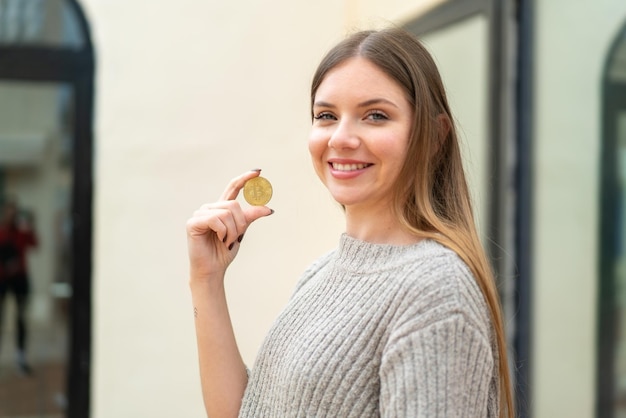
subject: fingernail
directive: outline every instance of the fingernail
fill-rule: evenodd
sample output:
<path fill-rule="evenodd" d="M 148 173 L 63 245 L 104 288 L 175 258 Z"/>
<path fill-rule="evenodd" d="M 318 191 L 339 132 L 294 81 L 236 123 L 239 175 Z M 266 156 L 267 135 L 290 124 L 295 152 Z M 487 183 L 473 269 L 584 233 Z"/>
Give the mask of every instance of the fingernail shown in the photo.
<path fill-rule="evenodd" d="M 253 169 L 250 171 L 261 172 L 261 169 L 259 168 L 254 168 L 256 169 Z"/>
<path fill-rule="evenodd" d="M 244 235 L 242 234 L 238 237 L 237 241 L 240 243 L 242 242 Z"/>
<path fill-rule="evenodd" d="M 268 215 L 271 215 L 275 213 L 276 212 L 272 209 L 270 209 L 270 214 Z"/>
<path fill-rule="evenodd" d="M 232 250 L 233 246 L 234 248 L 234 243 L 231 243 L 228 248 L 230 250 Z"/>

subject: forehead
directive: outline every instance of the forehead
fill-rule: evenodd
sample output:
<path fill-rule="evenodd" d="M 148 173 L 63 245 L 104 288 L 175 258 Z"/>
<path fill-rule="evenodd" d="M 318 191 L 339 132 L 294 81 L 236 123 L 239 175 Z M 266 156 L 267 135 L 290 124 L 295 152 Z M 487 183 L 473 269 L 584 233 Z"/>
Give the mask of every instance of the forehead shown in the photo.
<path fill-rule="evenodd" d="M 330 70 L 323 79 L 315 95 L 316 99 L 323 100 L 327 100 L 331 98 L 353 97 L 359 99 L 368 99 L 374 96 L 392 99 L 404 98 L 405 94 L 401 86 L 391 77 L 369 60 L 361 57 L 355 57 L 347 60 Z"/>

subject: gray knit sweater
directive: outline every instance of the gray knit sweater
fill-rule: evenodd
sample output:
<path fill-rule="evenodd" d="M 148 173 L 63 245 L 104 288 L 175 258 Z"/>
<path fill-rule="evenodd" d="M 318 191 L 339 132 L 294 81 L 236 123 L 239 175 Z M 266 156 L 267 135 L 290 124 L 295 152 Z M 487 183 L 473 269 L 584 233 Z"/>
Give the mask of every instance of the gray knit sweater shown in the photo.
<path fill-rule="evenodd" d="M 425 240 L 413 245 L 399 246 L 366 243 L 343 234 L 336 250 L 316 261 L 303 275 L 292 298 L 275 322 L 261 348 L 249 378 L 240 413 L 241 417 L 497 417 L 498 412 L 497 359 L 488 312 L 483 296 L 467 267 L 455 253 L 433 241 Z"/>

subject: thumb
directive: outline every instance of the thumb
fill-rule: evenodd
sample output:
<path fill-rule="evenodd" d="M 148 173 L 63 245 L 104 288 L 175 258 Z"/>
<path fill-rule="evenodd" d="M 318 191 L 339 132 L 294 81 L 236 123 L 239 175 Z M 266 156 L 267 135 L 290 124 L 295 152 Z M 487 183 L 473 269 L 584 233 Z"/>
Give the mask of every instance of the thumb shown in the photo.
<path fill-rule="evenodd" d="M 274 210 L 269 208 L 265 206 L 253 206 L 244 210 L 244 214 L 249 226 L 253 222 L 262 217 L 265 217 L 273 214 Z"/>

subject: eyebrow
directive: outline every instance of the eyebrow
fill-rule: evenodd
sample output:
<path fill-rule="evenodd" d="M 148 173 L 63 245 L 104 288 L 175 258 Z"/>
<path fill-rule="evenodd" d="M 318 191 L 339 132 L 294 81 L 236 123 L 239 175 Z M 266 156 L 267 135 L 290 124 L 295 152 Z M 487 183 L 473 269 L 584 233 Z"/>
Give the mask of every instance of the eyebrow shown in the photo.
<path fill-rule="evenodd" d="M 373 98 L 360 103 L 356 106 L 361 107 L 366 107 L 377 104 L 383 103 L 391 105 L 397 108 L 399 107 L 396 104 L 386 99 L 382 98 Z M 323 101 L 314 101 L 314 106 L 319 107 L 325 107 L 332 108 L 337 107 L 331 103 Z"/>

